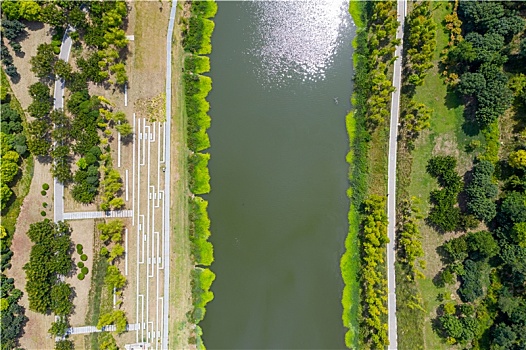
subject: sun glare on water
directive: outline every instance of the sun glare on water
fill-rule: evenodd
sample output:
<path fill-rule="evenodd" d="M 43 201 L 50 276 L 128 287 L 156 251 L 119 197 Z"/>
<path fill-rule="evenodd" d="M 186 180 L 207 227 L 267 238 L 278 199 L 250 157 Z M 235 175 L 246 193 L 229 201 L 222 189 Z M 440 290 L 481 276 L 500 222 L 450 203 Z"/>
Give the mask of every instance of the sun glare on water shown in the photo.
<path fill-rule="evenodd" d="M 255 1 L 251 3 L 258 22 L 254 24 L 254 42 L 249 54 L 252 60 L 260 60 L 253 63 L 257 70 L 256 74 L 263 84 L 267 86 L 285 87 L 290 83 L 299 80 L 306 82 L 316 82 L 324 79 L 327 71 L 332 63 L 335 52 L 342 40 L 349 40 L 341 35 L 343 29 L 352 24 L 348 11 L 348 1 L 307 1 Z"/>

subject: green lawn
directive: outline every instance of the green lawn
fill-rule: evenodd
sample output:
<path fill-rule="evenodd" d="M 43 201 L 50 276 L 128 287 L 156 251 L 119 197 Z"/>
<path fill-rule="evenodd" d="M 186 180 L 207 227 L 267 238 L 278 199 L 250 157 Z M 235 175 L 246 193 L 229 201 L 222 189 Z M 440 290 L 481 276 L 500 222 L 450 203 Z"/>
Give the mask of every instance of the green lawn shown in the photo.
<path fill-rule="evenodd" d="M 437 39 L 437 48 L 434 54 L 435 65 L 429 72 L 422 86 L 417 87 L 414 99 L 432 109 L 431 125 L 429 130 L 424 131 L 416 143 L 409 159 L 400 159 L 400 167 L 409 177 L 410 181 L 401 181 L 400 193 L 419 198 L 420 212 L 426 217 L 429 211 L 429 194 L 436 186 L 436 181 L 426 173 L 426 166 L 429 159 L 436 154 L 446 154 L 455 156 L 458 160 L 458 168 L 461 174 L 471 167 L 473 155 L 466 153 L 466 146 L 474 139 L 479 139 L 484 146 L 483 135 L 469 136 L 475 133 L 473 130 L 465 129 L 464 122 L 462 101 L 457 95 L 449 91 L 441 76 L 440 59 L 440 53 L 447 45 L 449 38 L 449 33 L 445 31 L 443 19 L 452 10 L 446 2 L 432 2 L 434 20 L 438 24 Z M 424 349 L 448 349 L 452 346 L 444 344 L 432 329 L 432 321 L 436 316 L 436 308 L 440 303 L 437 298 L 440 292 L 449 296 L 453 292 L 453 288 L 439 288 L 434 285 L 433 279 L 442 267 L 442 263 L 436 250 L 449 236 L 437 232 L 422 220 L 420 226 L 422 241 L 427 267 L 425 272 L 426 278 L 418 282 L 417 286 L 424 301 L 425 317 L 423 328 Z M 403 338 L 404 336 L 411 337 L 411 322 L 402 319 L 399 323 L 399 340 L 401 344 L 410 344 L 416 340 Z M 415 320 L 412 327 L 422 327 Z M 407 314 L 402 311 L 401 315 Z"/>

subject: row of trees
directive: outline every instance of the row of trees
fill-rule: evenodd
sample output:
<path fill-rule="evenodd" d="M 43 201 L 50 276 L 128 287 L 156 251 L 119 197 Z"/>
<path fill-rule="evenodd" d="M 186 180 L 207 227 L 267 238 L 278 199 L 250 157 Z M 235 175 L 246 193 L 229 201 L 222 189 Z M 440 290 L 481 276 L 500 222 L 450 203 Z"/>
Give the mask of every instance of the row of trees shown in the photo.
<path fill-rule="evenodd" d="M 210 192 L 210 177 L 208 167 L 208 162 L 210 158 L 210 153 L 201 153 L 197 152 L 189 156 L 189 162 L 188 167 L 190 175 L 190 179 L 189 183 L 192 193 L 197 194 L 204 194 Z"/>
<path fill-rule="evenodd" d="M 26 28 L 24 24 L 17 20 L 10 20 L 6 18 L 2 18 L 0 25 L 0 29 L 2 33 L 2 40 L 0 40 L 0 55 L 2 62 L 5 67 L 5 73 L 13 79 L 19 76 L 18 72 L 13 62 L 13 58 L 10 52 L 4 42 L 3 37 L 7 40 L 12 49 L 16 53 L 22 53 L 21 46 L 19 40 L 24 37 L 27 33 L 25 29 Z"/>
<path fill-rule="evenodd" d="M 217 4 L 212 0 L 207 0 L 198 2 L 192 5 L 190 18 L 185 20 L 183 24 L 183 46 L 186 51 L 200 55 L 211 53 L 211 37 L 214 27 L 214 22 L 210 18 L 214 17 L 217 11 Z"/>
<path fill-rule="evenodd" d="M 430 195 L 430 201 L 433 206 L 430 210 L 428 220 L 442 232 L 454 231 L 458 229 L 460 224 L 461 214 L 459 207 L 457 205 L 457 198 L 463 187 L 463 183 L 462 179 L 458 174 L 456 168 L 457 162 L 455 158 L 451 156 L 435 156 L 428 161 L 427 172 L 432 176 L 437 179 L 441 189 L 433 190 Z"/>
<path fill-rule="evenodd" d="M 410 13 L 407 21 L 408 27 L 407 56 L 406 65 L 409 84 L 418 86 L 422 84 L 428 70 L 433 67 L 433 55 L 436 48 L 436 31 L 437 27 L 432 17 L 430 9 L 430 3 L 427 1 L 423 1 L 415 5 Z"/>
<path fill-rule="evenodd" d="M 119 298 L 117 305 L 122 304 L 122 290 L 125 286 L 127 282 L 126 278 L 115 264 L 125 253 L 124 247 L 122 245 L 125 226 L 123 220 L 110 220 L 98 224 L 97 227 L 100 233 L 99 238 L 104 244 L 100 252 L 101 256 L 107 259 L 108 264 L 104 279 L 104 284 L 108 295 L 115 293 Z M 121 333 L 126 330 L 127 320 L 124 311 L 119 309 L 115 309 L 108 312 L 101 314 L 98 321 L 97 328 L 100 329 L 105 326 L 115 324 L 117 333 Z M 113 336 L 103 340 L 104 346 L 101 343 L 101 348 L 106 348 L 110 349 L 115 342 Z"/>
<path fill-rule="evenodd" d="M 407 147 L 411 150 L 414 146 L 414 143 L 422 131 L 430 127 L 431 109 L 421 103 L 417 103 L 413 100 L 411 100 L 408 105 L 403 110 L 401 117 L 401 128 L 400 132 Z"/>
<path fill-rule="evenodd" d="M 6 77 L 2 71 L 1 76 L 2 89 L 0 111 L 1 120 L 0 133 L 0 208 L 4 213 L 13 195 L 12 188 L 20 170 L 21 156 L 27 156 L 27 150 L 20 105 L 12 93 Z M 12 232 L 8 232 L 4 226 L 0 225 L 0 308 L 1 320 L 0 329 L 2 350 L 14 349 L 18 347 L 18 340 L 22 333 L 26 322 L 25 309 L 18 303 L 23 293 L 14 287 L 14 279 L 5 277 L 4 272 L 11 267 L 10 261 L 13 254 L 10 248 L 14 227 L 9 228 Z"/>
<path fill-rule="evenodd" d="M 214 259 L 213 256 L 213 246 L 208 240 L 210 233 L 210 220 L 207 211 L 208 202 L 200 197 L 195 195 L 190 201 L 189 205 L 190 219 L 190 239 L 192 243 L 192 252 L 196 265 L 205 266 L 210 266 Z"/>
<path fill-rule="evenodd" d="M 368 89 L 366 120 L 369 128 L 373 129 L 382 123 L 386 121 L 389 116 L 389 106 L 391 93 L 395 90 L 389 77 L 389 69 L 395 58 L 394 56 L 395 48 L 399 41 L 395 39 L 398 26 L 395 1 L 376 1 L 370 5 L 372 13 L 371 20 L 368 26 L 368 37 L 367 46 L 369 50 L 366 61 L 368 73 Z"/>
<path fill-rule="evenodd" d="M 386 245 L 389 240 L 387 236 L 386 198 L 373 195 L 364 201 L 363 206 L 364 208 L 362 224 L 361 252 L 362 256 L 361 279 L 361 299 L 363 304 L 362 317 L 360 325 L 363 336 L 363 341 L 365 346 L 373 348 L 383 348 L 389 345 L 388 337 L 387 312 L 387 282 L 385 264 Z"/>
<path fill-rule="evenodd" d="M 202 55 L 211 53 L 211 37 L 214 27 L 214 23 L 211 19 L 217 11 L 217 4 L 212 0 L 191 2 L 190 10 L 191 14 L 190 19 L 184 19 L 182 24 L 183 40 L 183 48 L 189 53 L 185 56 L 183 81 L 185 94 L 185 105 L 187 117 L 187 145 L 190 150 L 190 154 L 188 158 L 189 186 L 192 193 L 197 195 L 210 192 L 210 177 L 208 167 L 210 154 L 199 152 L 211 146 L 207 131 L 212 121 L 208 113 L 210 107 L 206 98 L 212 87 L 212 79 L 201 74 L 210 71 L 210 62 L 208 57 Z M 207 211 L 208 202 L 201 197 L 193 195 L 189 202 L 190 240 L 194 263 L 200 267 L 193 268 L 191 281 L 192 289 L 193 310 L 189 315 L 189 321 L 197 325 L 204 317 L 206 310 L 204 306 L 214 298 L 210 288 L 215 276 L 213 272 L 203 266 L 209 266 L 213 261 L 213 246 L 208 240 L 210 233 L 210 221 Z M 196 326 L 196 340 L 198 344 L 202 344 L 200 327 Z"/>
<path fill-rule="evenodd" d="M 52 126 L 49 114 L 53 106 L 49 87 L 41 81 L 29 86 L 29 93 L 33 100 L 31 104 L 28 107 L 28 112 L 35 120 L 27 124 L 29 137 L 27 141 L 28 147 L 32 154 L 36 156 L 48 156 L 51 146 L 51 136 L 50 132 Z"/>
<path fill-rule="evenodd" d="M 212 87 L 212 81 L 210 77 L 204 76 L 191 72 L 184 73 L 185 98 L 185 102 L 188 119 L 187 123 L 188 147 L 195 152 L 207 149 L 210 145 L 209 137 L 206 130 L 210 127 L 211 121 L 210 116 L 207 114 L 210 107 L 206 97 L 209 93 Z M 189 56 L 186 60 L 191 60 Z"/>
<path fill-rule="evenodd" d="M 24 265 L 24 269 L 26 272 L 26 291 L 28 294 L 29 308 L 34 311 L 45 314 L 51 311 L 58 315 L 68 315 L 71 311 L 73 306 L 71 301 L 72 297 L 72 291 L 70 286 L 59 279 L 59 275 L 68 275 L 72 268 L 71 249 L 72 248 L 70 236 L 71 232 L 69 225 L 63 222 L 56 224 L 48 219 L 43 221 L 31 224 L 27 234 L 30 239 L 34 244 L 31 249 L 30 258 L 29 262 Z"/>
<path fill-rule="evenodd" d="M 419 221 L 422 217 L 417 206 L 417 198 L 411 198 L 411 200 L 403 201 L 400 207 L 401 219 L 399 223 L 398 238 L 398 257 L 397 261 L 406 267 L 407 275 L 407 280 L 414 282 L 416 277 L 425 278 L 421 270 L 425 268 L 425 260 L 422 260 L 424 253 L 421 240 L 422 236 L 419 227 Z"/>
<path fill-rule="evenodd" d="M 22 291 L 14 287 L 14 279 L 5 277 L 4 272 L 10 266 L 9 261 L 13 253 L 9 249 L 10 241 L 7 233 L 4 227 L 0 225 L 0 244 L 2 248 L 1 255 L 0 291 L 0 312 L 2 316 L 2 321 L 0 327 L 2 336 L 1 349 L 8 350 L 17 348 L 18 344 L 18 338 L 21 336 L 22 330 L 27 320 L 24 309 L 18 302 L 22 296 Z"/>

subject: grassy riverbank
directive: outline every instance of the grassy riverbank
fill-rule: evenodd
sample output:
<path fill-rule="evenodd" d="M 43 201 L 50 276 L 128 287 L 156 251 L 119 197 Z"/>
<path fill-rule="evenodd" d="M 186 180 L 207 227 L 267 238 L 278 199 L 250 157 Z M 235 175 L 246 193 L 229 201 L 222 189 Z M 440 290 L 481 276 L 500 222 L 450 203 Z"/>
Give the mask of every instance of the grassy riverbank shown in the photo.
<path fill-rule="evenodd" d="M 359 207 L 364 198 L 366 186 L 365 178 L 366 164 L 365 160 L 366 154 L 366 146 L 364 140 L 365 131 L 363 110 L 358 107 L 364 104 L 366 99 L 365 92 L 359 85 L 355 78 L 354 92 L 351 101 L 354 108 L 346 117 L 346 125 L 349 141 L 349 151 L 346 157 L 349 167 L 349 178 L 350 186 L 347 192 L 350 202 L 348 217 L 349 228 L 345 243 L 345 252 L 341 258 L 340 265 L 344 286 L 342 301 L 343 312 L 342 317 L 343 324 L 348 329 L 345 335 L 345 343 L 348 348 L 356 348 L 358 344 L 358 322 L 360 310 L 359 300 L 359 256 L 359 234 L 360 220 Z M 353 44 L 355 50 L 353 54 L 353 61 L 355 69 L 355 77 L 366 75 L 365 56 L 367 31 L 364 25 L 365 9 L 365 2 L 351 1 L 349 10 L 357 27 L 357 32 Z"/>
<path fill-rule="evenodd" d="M 350 203 L 348 218 L 349 230 L 345 243 L 346 251 L 342 257 L 340 265 L 345 286 L 342 297 L 343 314 L 342 318 L 344 325 L 348 330 L 345 336 L 346 347 L 359 348 L 381 347 L 387 345 L 387 307 L 384 299 L 387 294 L 386 281 L 386 269 L 384 264 L 371 263 L 371 261 L 385 261 L 385 245 L 387 241 L 387 234 L 385 202 L 387 178 L 388 123 L 389 117 L 390 95 L 392 91 L 391 75 L 392 51 L 396 43 L 395 36 L 396 12 L 393 1 L 374 3 L 350 1 L 349 10 L 357 27 L 357 33 L 353 43 L 354 50 L 353 61 L 355 69 L 353 95 L 351 101 L 354 109 L 346 118 L 346 125 L 349 138 L 349 152 L 347 156 L 350 186 L 348 192 Z M 378 36 L 380 32 L 384 33 L 383 37 Z M 368 231 L 367 236 L 361 231 Z M 373 226 L 377 228 L 370 231 Z"/>
<path fill-rule="evenodd" d="M 201 153 L 210 146 L 207 130 L 210 126 L 211 120 L 208 114 L 209 104 L 206 98 L 212 87 L 212 80 L 207 76 L 202 75 L 210 70 L 209 58 L 202 55 L 211 53 L 211 37 L 214 27 L 214 23 L 211 19 L 217 11 L 217 4 L 213 1 L 193 2 L 188 12 L 183 14 L 183 47 L 186 52 L 184 58 L 184 73 L 183 78 L 185 95 L 184 100 L 185 104 L 187 135 L 187 146 L 190 151 L 187 164 L 189 177 L 188 185 L 192 195 L 189 201 L 189 231 L 194 267 L 191 281 L 193 310 L 189 315 L 189 321 L 197 326 L 194 335 L 190 338 L 189 343 L 194 344 L 199 348 L 204 348 L 201 329 L 197 324 L 203 320 L 206 312 L 205 305 L 213 299 L 213 293 L 209 290 L 216 275 L 207 267 L 213 263 L 213 246 L 208 240 L 210 233 L 210 221 L 207 211 L 207 201 L 197 195 L 209 193 L 211 189 L 208 167 L 209 153 Z"/>

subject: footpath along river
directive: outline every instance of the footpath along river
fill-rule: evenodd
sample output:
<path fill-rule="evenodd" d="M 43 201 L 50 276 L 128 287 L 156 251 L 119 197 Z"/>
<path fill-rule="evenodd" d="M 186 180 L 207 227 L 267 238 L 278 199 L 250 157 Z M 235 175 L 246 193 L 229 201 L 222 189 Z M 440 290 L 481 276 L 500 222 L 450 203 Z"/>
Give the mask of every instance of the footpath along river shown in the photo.
<path fill-rule="evenodd" d="M 348 10 L 348 1 L 333 1 L 324 2 L 290 1 L 218 2 L 215 31 L 212 38 L 211 73 L 213 89 L 210 95 L 212 126 L 209 132 L 212 145 L 210 167 L 212 192 L 208 196 L 215 261 L 211 268 L 217 276 L 212 288 L 216 298 L 207 306 L 207 313 L 202 324 L 205 345 L 210 349 L 293 348 L 344 349 L 344 330 L 341 320 L 341 295 L 343 287 L 339 266 L 347 229 L 348 200 L 346 196 L 348 164 L 344 161 L 348 146 L 344 117 L 350 109 L 349 97 L 352 92 L 352 41 L 355 31 Z"/>

